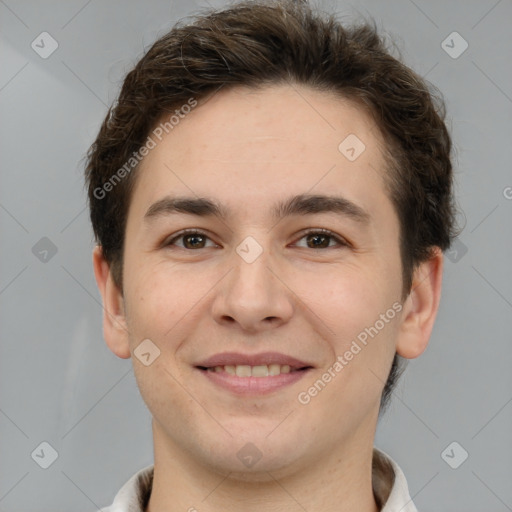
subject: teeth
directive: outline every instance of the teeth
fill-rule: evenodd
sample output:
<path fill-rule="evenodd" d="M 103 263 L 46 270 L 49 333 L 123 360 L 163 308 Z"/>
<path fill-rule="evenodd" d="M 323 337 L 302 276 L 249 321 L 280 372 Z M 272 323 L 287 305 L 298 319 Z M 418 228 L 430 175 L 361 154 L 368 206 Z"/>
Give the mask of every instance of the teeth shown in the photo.
<path fill-rule="evenodd" d="M 239 377 L 259 377 L 276 376 L 282 374 L 289 373 L 292 371 L 289 365 L 272 364 L 268 365 L 259 365 L 255 366 L 243 365 L 233 365 L 217 366 L 208 370 L 218 373 L 225 372 L 231 375 L 235 375 Z"/>
<path fill-rule="evenodd" d="M 234 368 L 236 368 L 236 375 L 239 377 L 250 377 L 251 375 L 251 366 L 245 365 L 238 365 Z"/>
<path fill-rule="evenodd" d="M 234 366 L 228 365 L 224 367 L 224 369 L 228 374 L 235 375 L 236 373 L 236 367 Z M 223 367 L 218 367 L 221 368 Z"/>
<path fill-rule="evenodd" d="M 277 364 L 272 364 L 268 366 L 268 371 L 270 376 L 279 375 L 281 372 L 281 365 Z"/>
<path fill-rule="evenodd" d="M 264 377 L 268 376 L 269 372 L 269 370 L 268 366 L 264 365 L 258 365 L 260 366 L 256 366 L 252 367 L 251 371 L 251 375 L 255 377 Z"/>

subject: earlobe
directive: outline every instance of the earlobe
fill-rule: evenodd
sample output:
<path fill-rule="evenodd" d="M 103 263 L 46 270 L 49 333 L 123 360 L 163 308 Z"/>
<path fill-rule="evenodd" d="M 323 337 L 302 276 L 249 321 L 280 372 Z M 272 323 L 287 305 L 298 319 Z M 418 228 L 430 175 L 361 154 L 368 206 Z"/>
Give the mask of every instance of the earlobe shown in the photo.
<path fill-rule="evenodd" d="M 418 265 L 414 272 L 411 290 L 404 304 L 399 334 L 396 347 L 397 353 L 404 358 L 411 359 L 418 357 L 427 347 L 437 313 L 441 294 L 443 263 L 443 255 L 441 249 L 436 247 L 428 260 Z"/>
<path fill-rule="evenodd" d="M 93 251 L 93 267 L 97 285 L 103 300 L 103 330 L 105 341 L 112 352 L 119 357 L 125 359 L 131 356 L 129 345 L 129 340 L 124 305 L 124 301 L 122 293 L 114 282 L 108 262 L 105 260 L 101 246 L 96 246 Z"/>

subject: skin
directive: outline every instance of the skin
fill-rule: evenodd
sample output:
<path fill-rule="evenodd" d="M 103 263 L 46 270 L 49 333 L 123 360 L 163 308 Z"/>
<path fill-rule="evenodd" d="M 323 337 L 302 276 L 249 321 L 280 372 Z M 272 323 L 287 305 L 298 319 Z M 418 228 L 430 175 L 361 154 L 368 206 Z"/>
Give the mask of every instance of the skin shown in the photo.
<path fill-rule="evenodd" d="M 284 85 L 255 90 L 240 88 L 220 92 L 188 114 L 142 161 L 127 218 L 122 293 L 116 285 L 99 246 L 93 252 L 95 276 L 104 302 L 104 336 L 111 351 L 121 358 L 132 357 L 137 384 L 153 418 L 155 474 L 148 512 L 196 510 L 203 512 L 239 510 L 241 503 L 245 511 L 378 511 L 371 487 L 371 460 L 380 399 L 395 351 L 407 359 L 419 356 L 427 346 L 440 299 L 443 257 L 439 249 L 414 271 L 412 292 L 402 301 L 402 279 L 399 246 L 399 221 L 384 185 L 383 139 L 368 116 L 350 101 L 304 87 Z M 267 396 L 241 397 L 214 385 L 193 367 L 202 359 L 226 350 L 251 354 L 277 350 L 315 366 L 302 380 Z M 277 222 L 270 213 L 275 202 L 303 193 L 341 195 L 359 206 L 370 216 L 367 224 L 332 212 L 290 216 Z M 397 301 L 403 308 L 306 406 L 297 401 L 298 394 L 308 389 L 344 353 L 365 327 L 371 326 Z M 230 211 L 227 219 L 170 213 L 144 221 L 147 208 L 168 194 L 214 198 Z M 337 148 L 351 132 L 364 142 L 366 150 L 351 163 Z M 160 349 L 160 356 L 148 367 L 132 354 L 142 340 L 149 339 Z M 253 263 L 246 263 L 235 250 L 247 236 L 252 236 L 264 251 Z M 247 442 L 255 445 L 263 456 L 251 469 L 242 465 L 236 454 Z M 310 228 L 325 228 L 349 244 L 340 246 L 334 238 L 327 238 L 321 249 L 303 232 Z M 197 248 L 185 237 L 166 245 L 175 233 L 191 227 L 207 234 Z"/>

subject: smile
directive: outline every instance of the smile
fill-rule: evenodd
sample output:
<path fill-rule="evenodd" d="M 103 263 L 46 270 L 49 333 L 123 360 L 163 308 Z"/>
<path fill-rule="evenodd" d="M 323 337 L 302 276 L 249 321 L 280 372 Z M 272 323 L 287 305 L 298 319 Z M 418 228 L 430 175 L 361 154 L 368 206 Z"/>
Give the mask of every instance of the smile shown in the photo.
<path fill-rule="evenodd" d="M 301 379 L 313 369 L 312 365 L 287 355 L 271 352 L 251 355 L 236 353 L 221 353 L 207 359 L 195 366 L 196 370 L 217 388 L 239 395 L 260 395 L 274 392 L 292 384 Z"/>
<path fill-rule="evenodd" d="M 222 373 L 224 372 L 230 375 L 235 375 L 239 377 L 257 377 L 259 378 L 276 376 L 282 374 L 287 374 L 293 371 L 299 371 L 302 369 L 291 369 L 290 365 L 282 365 L 275 363 L 276 364 L 251 366 L 249 365 L 232 365 L 218 366 L 206 368 L 206 370 L 218 373 Z"/>

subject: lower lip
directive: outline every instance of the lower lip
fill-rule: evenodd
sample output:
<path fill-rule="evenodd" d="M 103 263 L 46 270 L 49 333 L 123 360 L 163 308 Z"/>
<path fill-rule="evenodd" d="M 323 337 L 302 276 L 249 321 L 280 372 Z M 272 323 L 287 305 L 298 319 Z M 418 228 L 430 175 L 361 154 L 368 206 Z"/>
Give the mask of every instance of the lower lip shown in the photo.
<path fill-rule="evenodd" d="M 311 369 L 300 370 L 275 376 L 259 377 L 240 377 L 223 372 L 219 372 L 203 370 L 195 368 L 211 382 L 233 393 L 240 395 L 257 395 L 268 394 L 281 389 L 298 381 L 308 374 Z"/>

